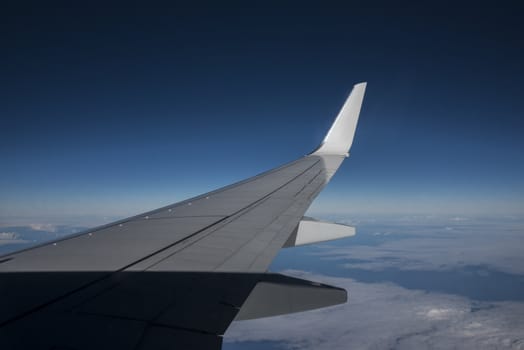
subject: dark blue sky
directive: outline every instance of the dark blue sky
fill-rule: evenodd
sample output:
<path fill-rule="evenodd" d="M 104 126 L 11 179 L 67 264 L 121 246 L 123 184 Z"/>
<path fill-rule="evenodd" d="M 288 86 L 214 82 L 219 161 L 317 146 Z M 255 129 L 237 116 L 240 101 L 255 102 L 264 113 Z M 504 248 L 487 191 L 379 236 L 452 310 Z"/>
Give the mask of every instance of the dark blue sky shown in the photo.
<path fill-rule="evenodd" d="M 322 5 L 305 2 L 247 4 L 243 2 L 183 4 L 174 2 L 158 3 L 152 7 L 134 6 L 129 2 L 108 4 L 38 3 L 0 8 L 2 51 L 0 58 L 0 158 L 0 221 L 18 217 L 51 218 L 97 215 L 120 216 L 158 207 L 250 176 L 306 154 L 320 142 L 354 83 L 368 81 L 368 88 L 351 156 L 312 208 L 316 212 L 413 213 L 464 215 L 497 214 L 524 215 L 524 120 L 524 53 L 522 9 L 508 2 L 502 7 L 489 7 L 479 4 L 419 6 L 375 4 L 363 6 L 362 2 Z"/>

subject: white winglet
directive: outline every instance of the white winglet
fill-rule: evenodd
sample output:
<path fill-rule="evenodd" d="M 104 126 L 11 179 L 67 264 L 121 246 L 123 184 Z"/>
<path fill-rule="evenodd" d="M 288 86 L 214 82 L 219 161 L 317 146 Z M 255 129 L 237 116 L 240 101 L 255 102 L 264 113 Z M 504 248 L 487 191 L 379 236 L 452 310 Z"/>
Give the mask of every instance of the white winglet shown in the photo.
<path fill-rule="evenodd" d="M 344 155 L 349 156 L 349 150 L 352 144 L 366 87 L 366 81 L 358 84 L 354 85 L 353 89 L 338 115 L 319 148 L 311 154 L 318 155 L 325 154 Z"/>

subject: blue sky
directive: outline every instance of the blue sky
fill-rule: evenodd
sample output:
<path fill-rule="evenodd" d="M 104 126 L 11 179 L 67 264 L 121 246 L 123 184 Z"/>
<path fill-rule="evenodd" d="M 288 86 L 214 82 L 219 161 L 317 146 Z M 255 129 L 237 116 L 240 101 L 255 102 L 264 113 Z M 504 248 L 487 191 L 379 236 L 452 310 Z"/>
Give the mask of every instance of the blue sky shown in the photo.
<path fill-rule="evenodd" d="M 181 200 L 266 170 L 308 153 L 320 142 L 354 83 L 369 81 L 352 155 L 310 210 L 320 213 L 387 213 L 471 215 L 524 215 L 523 97 L 523 25 L 514 6 L 495 7 L 395 6 L 380 3 L 364 7 L 349 4 L 321 7 L 301 2 L 301 6 L 290 5 L 203 4 L 199 7 L 166 3 L 151 8 L 60 4 L 2 8 L 1 16 L 4 52 L 1 56 L 0 151 L 0 222 L 77 220 L 81 217 L 111 218 L 125 216 Z"/>

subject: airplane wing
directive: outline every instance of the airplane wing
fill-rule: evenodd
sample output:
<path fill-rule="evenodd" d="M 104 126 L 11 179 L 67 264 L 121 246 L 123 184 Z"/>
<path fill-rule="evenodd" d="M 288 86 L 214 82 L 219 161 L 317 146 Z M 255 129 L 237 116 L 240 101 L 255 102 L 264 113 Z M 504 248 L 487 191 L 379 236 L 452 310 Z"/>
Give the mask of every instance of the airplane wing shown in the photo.
<path fill-rule="evenodd" d="M 200 196 L 55 241 L 0 257 L 0 349 L 220 349 L 224 332 L 233 320 L 250 319 L 313 309 L 346 302 L 346 290 L 309 281 L 266 272 L 270 263 L 281 248 L 344 237 L 355 233 L 350 227 L 311 220 L 302 216 L 313 200 L 328 182 L 347 155 L 351 146 L 366 85 L 361 83 L 355 86 L 324 140 L 317 150 L 302 158 L 251 178 Z"/>

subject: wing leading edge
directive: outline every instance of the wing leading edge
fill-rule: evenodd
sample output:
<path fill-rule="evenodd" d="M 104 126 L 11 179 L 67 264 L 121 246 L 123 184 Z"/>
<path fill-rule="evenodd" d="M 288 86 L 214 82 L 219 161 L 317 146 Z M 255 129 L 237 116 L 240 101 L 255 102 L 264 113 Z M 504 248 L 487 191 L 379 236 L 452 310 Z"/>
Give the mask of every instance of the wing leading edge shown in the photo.
<path fill-rule="evenodd" d="M 43 245 L 1 257 L 0 268 L 0 349 L 48 348 L 57 349 L 156 349 L 160 348 L 217 349 L 221 347 L 221 336 L 233 320 L 262 317 L 317 308 L 346 302 L 346 290 L 294 278 L 267 273 L 268 266 L 281 248 L 352 235 L 352 228 L 325 227 L 326 223 L 313 223 L 302 217 L 310 204 L 328 182 L 349 152 L 356 127 L 366 84 L 362 83 L 355 86 L 324 140 L 316 151 L 300 159 L 243 181 L 194 198 Z M 326 234 L 314 234 L 315 227 L 326 229 Z"/>

